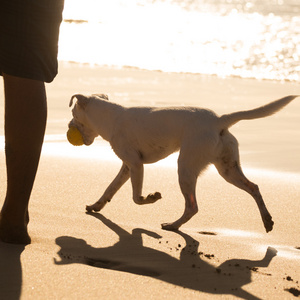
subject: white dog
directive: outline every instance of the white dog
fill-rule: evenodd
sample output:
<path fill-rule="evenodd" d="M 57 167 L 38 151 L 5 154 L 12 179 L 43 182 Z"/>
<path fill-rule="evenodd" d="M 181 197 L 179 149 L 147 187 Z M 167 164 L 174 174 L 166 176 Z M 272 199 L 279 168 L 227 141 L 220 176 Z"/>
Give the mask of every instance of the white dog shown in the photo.
<path fill-rule="evenodd" d="M 97 95 L 85 96 L 81 94 L 72 95 L 69 107 L 73 105 L 73 99 L 77 97 L 77 101 L 72 111 L 73 117 L 69 125 L 75 127 L 82 133 L 84 145 L 90 145 L 98 135 L 109 142 L 116 155 L 122 160 L 123 164 L 118 174 L 98 201 L 94 204 L 86 207 L 87 211 L 100 211 L 126 181 L 131 178 L 134 202 L 139 205 L 153 203 L 161 198 L 161 194 L 157 192 L 146 197 L 142 197 L 143 171 L 143 164 L 156 162 L 179 150 L 178 167 L 179 184 L 185 200 L 185 209 L 183 215 L 176 222 L 162 224 L 162 228 L 168 230 L 176 230 L 198 212 L 195 190 L 198 176 L 209 164 L 214 164 L 220 174 L 225 180 L 252 195 L 258 206 L 266 231 L 271 231 L 274 225 L 272 218 L 265 205 L 257 185 L 249 181 L 244 175 L 240 167 L 238 145 L 236 138 L 227 129 L 241 120 L 261 118 L 272 115 L 298 96 L 289 96 L 252 110 L 236 112 L 219 117 L 211 110 L 194 107 L 168 107 L 164 108 L 148 107 L 132 107 L 128 108 L 108 101 L 107 95 Z"/>

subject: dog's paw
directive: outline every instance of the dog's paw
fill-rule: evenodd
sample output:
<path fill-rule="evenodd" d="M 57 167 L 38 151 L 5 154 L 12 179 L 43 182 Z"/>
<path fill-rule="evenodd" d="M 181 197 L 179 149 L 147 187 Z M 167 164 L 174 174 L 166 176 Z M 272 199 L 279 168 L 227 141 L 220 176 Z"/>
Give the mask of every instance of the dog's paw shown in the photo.
<path fill-rule="evenodd" d="M 158 192 L 157 192 L 153 194 L 152 193 L 150 194 L 146 197 L 141 196 L 137 198 L 138 199 L 133 198 L 134 202 L 139 205 L 151 204 L 156 202 L 158 200 L 162 198 L 161 194 Z"/>
<path fill-rule="evenodd" d="M 94 205 L 86 205 L 86 211 L 89 212 L 93 212 L 94 211 L 93 206 Z"/>
<path fill-rule="evenodd" d="M 161 194 L 158 192 L 153 193 L 155 194 L 149 194 L 145 200 L 145 201 L 149 203 L 153 203 L 162 198 Z"/>
<path fill-rule="evenodd" d="M 267 233 L 271 231 L 272 231 L 274 223 L 272 219 L 272 217 L 268 212 L 262 216 L 262 220 L 266 231 Z"/>
<path fill-rule="evenodd" d="M 96 202 L 95 204 L 91 205 L 86 205 L 86 211 L 89 212 L 98 212 L 105 206 L 106 202 L 105 203 L 103 202 Z"/>
<path fill-rule="evenodd" d="M 264 221 L 264 225 L 267 233 L 271 231 L 272 231 L 274 223 L 271 216 L 270 216 L 265 220 Z"/>
<path fill-rule="evenodd" d="M 162 229 L 164 230 L 173 231 L 177 231 L 178 229 L 178 227 L 173 225 L 173 223 L 165 223 L 161 224 Z"/>

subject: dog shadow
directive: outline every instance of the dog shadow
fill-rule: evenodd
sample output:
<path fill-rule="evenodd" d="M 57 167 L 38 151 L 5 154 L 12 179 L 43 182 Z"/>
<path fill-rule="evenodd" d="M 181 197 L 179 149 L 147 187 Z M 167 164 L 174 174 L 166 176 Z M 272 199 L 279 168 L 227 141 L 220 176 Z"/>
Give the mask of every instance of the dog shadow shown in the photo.
<path fill-rule="evenodd" d="M 22 274 L 21 255 L 26 246 L 22 245 L 16 245 L 0 242 L 0 299 L 8 299 L 15 300 L 20 299 L 22 287 Z"/>
<path fill-rule="evenodd" d="M 97 213 L 87 213 L 101 221 L 119 236 L 119 241 L 112 246 L 104 248 L 95 248 L 87 244 L 85 240 L 66 236 L 58 237 L 56 240 L 57 245 L 61 248 L 58 252 L 59 260 L 54 259 L 55 264 L 62 265 L 77 263 L 84 264 L 94 267 L 119 271 L 155 278 L 172 284 L 197 291 L 214 294 L 229 294 L 246 299 L 260 299 L 241 288 L 251 282 L 251 276 L 252 272 L 258 272 L 266 276 L 271 276 L 271 274 L 261 272 L 257 267 L 263 268 L 267 267 L 277 252 L 274 248 L 268 248 L 264 258 L 256 261 L 241 259 L 236 259 L 228 260 L 216 267 L 206 261 L 209 259 L 214 259 L 214 255 L 210 255 L 199 252 L 199 242 L 190 236 L 180 231 L 175 232 L 185 239 L 185 245 L 178 244 L 175 251 L 180 251 L 180 257 L 178 259 L 162 251 L 143 246 L 142 233 L 157 239 L 163 238 L 156 233 L 139 228 L 133 229 L 132 233 L 128 232 L 102 215 Z"/>

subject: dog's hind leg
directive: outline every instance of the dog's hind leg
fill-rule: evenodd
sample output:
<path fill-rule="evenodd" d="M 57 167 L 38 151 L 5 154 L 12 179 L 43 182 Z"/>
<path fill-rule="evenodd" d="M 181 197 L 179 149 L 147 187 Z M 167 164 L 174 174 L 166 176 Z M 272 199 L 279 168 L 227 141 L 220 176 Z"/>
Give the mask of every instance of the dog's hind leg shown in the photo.
<path fill-rule="evenodd" d="M 96 211 L 100 211 L 106 204 L 106 203 L 110 201 L 115 194 L 125 182 L 129 179 L 130 175 L 129 169 L 127 165 L 123 163 L 123 164 L 118 174 L 105 191 L 104 193 L 98 201 L 92 205 L 87 205 L 85 209 L 89 212 Z"/>
<path fill-rule="evenodd" d="M 243 173 L 238 160 L 234 160 L 233 157 L 226 156 L 222 156 L 218 161 L 214 163 L 219 173 L 226 181 L 247 192 L 254 198 L 256 202 L 259 209 L 264 226 L 267 232 L 272 231 L 274 223 L 271 216 L 266 207 L 257 185 L 251 182 L 247 179 Z"/>

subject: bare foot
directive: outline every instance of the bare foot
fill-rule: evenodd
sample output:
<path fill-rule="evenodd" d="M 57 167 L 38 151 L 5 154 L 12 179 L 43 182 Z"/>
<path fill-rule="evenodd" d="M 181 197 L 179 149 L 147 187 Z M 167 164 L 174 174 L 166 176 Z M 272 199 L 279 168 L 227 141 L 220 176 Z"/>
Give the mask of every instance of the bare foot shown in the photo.
<path fill-rule="evenodd" d="M 8 243 L 17 244 L 29 244 L 31 243 L 31 239 L 28 233 L 27 228 L 27 224 L 21 225 L 16 225 L 9 221 L 6 221 L 0 213 L 0 241 Z"/>

